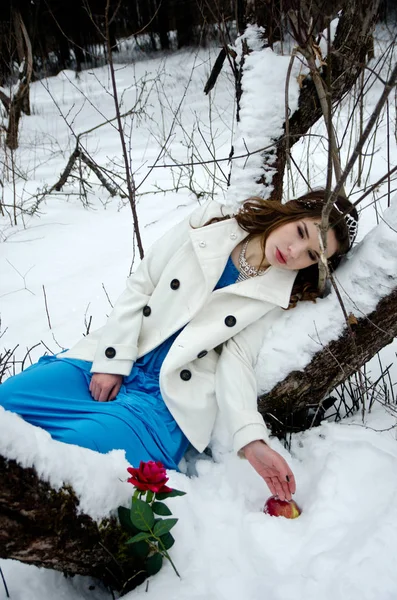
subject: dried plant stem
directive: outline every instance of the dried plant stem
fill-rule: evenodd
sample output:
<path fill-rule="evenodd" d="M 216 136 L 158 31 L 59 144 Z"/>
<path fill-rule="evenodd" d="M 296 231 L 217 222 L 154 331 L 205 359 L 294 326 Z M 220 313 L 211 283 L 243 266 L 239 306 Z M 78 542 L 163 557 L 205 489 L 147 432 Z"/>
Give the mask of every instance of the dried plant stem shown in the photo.
<path fill-rule="evenodd" d="M 11 157 L 11 168 L 12 176 L 13 198 L 13 219 L 14 225 L 17 225 L 17 208 L 16 187 L 15 167 L 14 156 L 14 149 L 12 148 L 10 149 Z"/>
<path fill-rule="evenodd" d="M 389 95 L 396 84 L 397 80 L 397 63 L 396 63 L 390 76 L 384 87 L 382 94 L 368 121 L 364 131 L 357 144 L 348 162 L 329 199 L 328 205 L 326 208 L 326 214 L 328 218 L 334 202 L 347 179 L 359 155 L 362 151 L 365 143 L 381 112 L 386 102 Z"/>
<path fill-rule="evenodd" d="M 364 93 L 359 93 L 359 132 L 360 138 L 363 134 L 364 112 Z M 358 179 L 357 183 L 360 187 L 361 181 L 363 169 L 363 156 L 361 152 L 360 152 L 358 160 L 359 161 L 358 168 Z M 364 88 L 364 71 L 363 71 L 360 78 L 360 89 L 363 90 Z"/>
<path fill-rule="evenodd" d="M 50 329 L 52 329 L 49 312 L 48 307 L 46 294 L 45 287 L 46 286 L 42 285 L 44 299 L 46 312 L 48 324 Z"/>
<path fill-rule="evenodd" d="M 2 571 L 2 570 L 0 566 L 0 575 L 2 579 L 6 594 L 7 598 L 11 598 L 10 597 L 8 589 L 5 578 Z"/>
<path fill-rule="evenodd" d="M 310 73 L 312 77 L 317 93 L 324 119 L 327 129 L 329 140 L 330 149 L 336 180 L 340 179 L 342 173 L 338 148 L 336 140 L 335 130 L 332 121 L 329 108 L 330 102 L 329 96 L 330 92 L 325 85 L 315 61 L 315 56 L 312 49 L 309 45 L 306 50 L 300 50 L 307 60 L 310 69 Z M 346 195 L 342 187 L 341 189 L 342 195 Z"/>
<path fill-rule="evenodd" d="M 293 64 L 295 59 L 297 50 L 293 49 L 287 72 L 286 78 L 285 89 L 285 143 L 286 165 L 288 175 L 287 182 L 287 198 L 291 197 L 290 196 L 289 191 L 289 182 L 291 178 L 292 196 L 295 196 L 293 177 L 292 179 L 291 158 L 289 135 L 289 87 L 291 76 Z"/>
<path fill-rule="evenodd" d="M 388 199 L 387 206 L 390 207 L 391 182 L 390 181 L 390 124 L 389 105 L 389 101 L 387 98 L 386 107 L 386 116 L 387 138 L 387 156 L 388 174 L 387 183 L 388 195 Z"/>
<path fill-rule="evenodd" d="M 133 225 L 140 257 L 142 259 L 144 255 L 136 206 L 136 201 L 135 186 L 132 173 L 130 167 L 129 160 L 119 106 L 118 92 L 117 89 L 110 37 L 109 27 L 110 23 L 109 15 L 110 5 L 110 0 L 107 0 L 105 11 L 105 35 L 110 73 L 118 128 L 122 150 L 125 169 L 126 180 L 129 200 L 133 218 Z"/>
<path fill-rule="evenodd" d="M 329 195 L 322 212 L 322 219 L 320 228 L 324 239 L 328 229 L 329 217 L 330 213 L 338 195 L 344 192 L 344 184 L 355 163 L 363 149 L 365 143 L 368 138 L 371 131 L 378 119 L 382 109 L 385 104 L 390 93 L 397 81 L 397 62 L 388 81 L 385 85 L 381 96 L 376 106 L 371 115 L 366 127 L 357 144 L 353 152 L 343 173 L 337 178 L 337 182 L 333 191 Z M 321 281 L 322 285 L 324 285 L 324 281 Z"/>

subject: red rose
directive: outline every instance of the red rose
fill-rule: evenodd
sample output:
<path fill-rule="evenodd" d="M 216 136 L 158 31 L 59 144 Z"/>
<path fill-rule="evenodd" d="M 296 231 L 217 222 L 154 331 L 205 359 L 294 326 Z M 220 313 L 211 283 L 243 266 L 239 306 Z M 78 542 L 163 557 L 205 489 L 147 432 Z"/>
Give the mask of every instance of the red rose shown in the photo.
<path fill-rule="evenodd" d="M 145 491 L 149 490 L 156 493 L 161 492 L 169 492 L 173 490 L 165 485 L 169 478 L 167 477 L 166 470 L 161 462 L 150 461 L 146 462 L 141 461 L 138 469 L 132 467 L 126 468 L 132 477 L 126 480 L 140 490 Z"/>

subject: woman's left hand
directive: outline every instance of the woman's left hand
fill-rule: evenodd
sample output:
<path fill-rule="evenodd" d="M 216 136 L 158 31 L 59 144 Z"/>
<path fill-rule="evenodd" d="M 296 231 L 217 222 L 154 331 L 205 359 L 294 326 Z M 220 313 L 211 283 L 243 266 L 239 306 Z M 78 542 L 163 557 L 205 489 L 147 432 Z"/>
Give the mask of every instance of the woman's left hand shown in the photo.
<path fill-rule="evenodd" d="M 296 488 L 295 478 L 289 466 L 282 456 L 272 449 L 263 440 L 256 440 L 246 445 L 242 450 L 245 456 L 252 466 L 257 472 L 266 482 L 272 494 L 277 496 L 281 500 L 291 500 Z"/>
<path fill-rule="evenodd" d="M 115 399 L 120 389 L 123 380 L 123 376 L 118 374 L 94 373 L 92 376 L 89 388 L 91 395 L 96 401 L 103 402 L 111 401 Z"/>

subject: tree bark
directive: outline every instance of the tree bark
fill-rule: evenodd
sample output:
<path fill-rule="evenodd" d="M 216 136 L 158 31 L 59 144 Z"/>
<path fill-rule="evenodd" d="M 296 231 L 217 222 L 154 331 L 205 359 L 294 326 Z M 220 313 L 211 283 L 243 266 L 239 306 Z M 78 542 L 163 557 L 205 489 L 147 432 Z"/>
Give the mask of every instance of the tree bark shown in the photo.
<path fill-rule="evenodd" d="M 22 36 L 23 38 L 26 50 L 24 56 L 23 71 L 20 76 L 20 79 L 17 91 L 11 99 L 8 112 L 8 124 L 6 142 L 7 147 L 13 150 L 18 149 L 18 138 L 19 122 L 21 117 L 22 111 L 29 115 L 30 113 L 30 103 L 29 99 L 30 89 L 29 87 L 33 69 L 33 61 L 31 43 L 25 26 L 20 13 L 17 10 L 14 17 L 15 23 L 15 28 L 22 41 Z M 21 52 L 20 47 L 23 41 L 18 44 L 19 52 Z"/>
<path fill-rule="evenodd" d="M 65 485 L 59 490 L 55 490 L 46 482 L 40 479 L 34 469 L 21 467 L 17 462 L 0 456 L 0 558 L 14 559 L 25 563 L 57 570 L 67 574 L 91 575 L 113 589 L 126 592 L 142 582 L 146 577 L 139 559 L 121 550 L 128 536 L 123 532 L 115 519 L 107 519 L 97 523 L 87 515 L 78 512 L 78 500 L 73 490 Z"/>
<path fill-rule="evenodd" d="M 259 410 L 275 435 L 283 437 L 287 431 L 299 431 L 308 428 L 311 424 L 307 417 L 307 407 L 321 406 L 321 400 L 333 389 L 352 375 L 386 345 L 390 344 L 397 335 L 397 289 L 394 290 L 379 302 L 375 311 L 357 320 L 356 324 L 352 326 L 353 336 L 347 329 L 339 339 L 331 342 L 316 354 L 304 370 L 291 372 L 283 381 L 278 384 L 268 393 L 260 396 L 258 403 Z"/>
<path fill-rule="evenodd" d="M 9 97 L 1 90 L 0 91 L 0 100 L 2 103 L 8 115 L 9 111 L 10 105 L 11 102 Z"/>
<path fill-rule="evenodd" d="M 24 25 L 21 15 L 18 11 L 14 11 L 14 30 L 19 64 L 22 65 L 28 54 L 32 55 L 31 46 L 27 31 Z M 24 113 L 29 116 L 31 115 L 30 106 L 30 88 L 29 84 L 23 95 L 21 101 L 21 108 Z M 24 48 L 24 39 L 25 40 L 26 54 Z"/>
<path fill-rule="evenodd" d="M 362 71 L 365 67 L 367 54 L 372 46 L 372 34 L 375 23 L 379 5 L 379 0 L 344 0 L 341 14 L 333 43 L 331 47 L 330 66 L 331 73 L 327 73 L 327 66 L 322 67 L 321 75 L 326 86 L 330 83 L 330 92 L 333 105 L 339 102 L 353 86 Z M 274 142 L 277 148 L 275 167 L 276 171 L 272 181 L 273 187 L 271 199 L 281 201 L 282 197 L 283 179 L 288 150 L 321 118 L 322 112 L 315 86 L 311 77 L 307 77 L 303 82 L 299 97 L 298 108 L 289 119 L 289 136 L 287 141 L 284 134 Z M 297 18 L 302 29 L 295 32 L 299 44 L 304 49 L 305 45 L 314 43 L 311 32 L 304 28 L 304 24 Z M 268 157 L 265 153 L 263 161 L 274 160 L 272 153 Z M 261 183 L 266 183 L 264 178 Z"/>

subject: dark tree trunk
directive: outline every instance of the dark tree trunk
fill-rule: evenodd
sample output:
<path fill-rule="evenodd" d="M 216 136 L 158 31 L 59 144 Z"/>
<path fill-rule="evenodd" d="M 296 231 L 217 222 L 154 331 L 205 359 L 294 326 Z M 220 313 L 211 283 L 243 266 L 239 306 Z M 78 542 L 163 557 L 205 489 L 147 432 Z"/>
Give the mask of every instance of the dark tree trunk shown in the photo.
<path fill-rule="evenodd" d="M 73 49 L 75 56 L 76 63 L 76 67 L 75 68 L 77 73 L 80 73 L 82 70 L 82 64 L 84 63 L 85 59 L 85 54 L 83 50 L 80 46 L 76 45 L 75 44 Z"/>
<path fill-rule="evenodd" d="M 20 89 L 21 89 L 21 93 L 19 94 L 11 101 L 10 106 L 8 118 L 8 124 L 6 142 L 7 147 L 13 150 L 18 149 L 18 139 L 19 123 L 22 113 L 23 97 L 26 92 L 25 86 L 23 84 Z"/>
<path fill-rule="evenodd" d="M 245 9 L 245 1 L 243 0 L 236 0 L 236 16 L 237 30 L 241 36 L 241 34 L 243 34 L 247 24 L 246 20 Z"/>
<path fill-rule="evenodd" d="M 178 42 L 178 48 L 186 47 L 193 44 L 194 39 L 192 7 L 191 3 L 184 0 L 175 0 L 175 17 Z"/>
<path fill-rule="evenodd" d="M 314 356 L 309 365 L 302 371 L 295 371 L 289 374 L 286 379 L 278 384 L 268 393 L 259 398 L 258 407 L 274 434 L 282 436 L 286 431 L 303 430 L 310 426 L 301 410 L 309 405 L 318 404 L 330 391 L 343 382 L 367 362 L 386 345 L 390 344 L 397 335 L 397 288 L 390 294 L 379 302 L 374 312 L 359 319 L 353 327 L 353 338 L 348 330 L 337 340 L 330 343 Z"/>
<path fill-rule="evenodd" d="M 9 113 L 10 105 L 10 99 L 1 89 L 0 91 L 0 100 L 6 110 L 7 114 Z"/>
<path fill-rule="evenodd" d="M 169 28 L 169 22 L 168 13 L 169 9 L 168 0 L 162 0 L 158 11 L 157 22 L 157 29 L 159 36 L 160 41 L 161 49 L 166 50 L 170 50 L 170 42 L 168 34 Z"/>
<path fill-rule="evenodd" d="M 334 104 L 340 101 L 353 86 L 365 65 L 367 55 L 373 44 L 372 34 L 378 11 L 380 0 L 344 0 L 340 2 L 324 3 L 325 14 L 332 16 L 336 10 L 342 9 L 334 41 L 331 49 L 330 74 L 325 66 L 322 71 L 322 76 L 325 83 L 330 79 L 331 85 L 331 97 Z M 316 90 L 312 78 L 307 77 L 303 82 L 299 98 L 298 110 L 294 112 L 289 121 L 289 137 L 287 141 L 284 135 L 274 141 L 277 148 L 276 161 L 274 165 L 274 154 L 264 154 L 264 163 L 271 162 L 276 170 L 272 180 L 273 188 L 271 199 L 281 201 L 283 185 L 283 179 L 288 149 L 309 131 L 311 126 L 322 117 L 322 113 Z M 299 45 L 303 50 L 314 42 L 313 36 L 325 25 L 324 17 L 318 9 L 312 20 L 308 10 L 313 10 L 312 4 L 308 9 L 305 2 L 296 0 L 285 0 L 284 7 L 290 8 L 290 21 L 299 24 L 294 30 L 294 35 Z M 273 27 L 272 23 L 278 21 L 277 13 L 271 17 L 268 6 L 265 11 L 269 29 Z M 238 103 L 241 95 L 241 79 L 244 75 L 243 71 L 236 79 L 236 94 Z M 254 22 L 256 3 L 247 1 L 251 23 Z M 263 20 L 263 7 L 257 17 Z M 272 7 L 277 11 L 277 5 L 273 2 Z M 249 48 L 245 47 L 244 52 L 249 52 Z M 264 178 L 260 183 L 266 183 Z"/>
<path fill-rule="evenodd" d="M 59 69 L 66 69 L 70 67 L 71 56 L 70 55 L 70 45 L 68 41 L 65 36 L 60 36 L 58 47 L 58 65 Z"/>
<path fill-rule="evenodd" d="M 19 31 L 17 38 L 19 39 L 18 45 L 18 53 L 22 53 L 24 48 L 24 54 L 22 58 L 24 61 L 24 68 L 21 74 L 17 92 L 11 99 L 8 112 L 8 124 L 6 140 L 6 145 L 11 149 L 16 149 L 18 146 L 18 137 L 19 123 L 21 116 L 23 110 L 28 115 L 30 114 L 29 89 L 33 66 L 33 62 L 31 45 L 29 37 L 20 13 L 15 10 L 14 17 L 15 29 Z"/>
<path fill-rule="evenodd" d="M 246 2 L 246 6 L 245 23 L 254 23 L 259 26 L 264 28 L 264 42 L 265 46 L 273 47 L 273 44 L 282 38 L 282 12 L 280 2 L 280 0 L 268 0 L 265 2 L 258 0 L 250 0 Z M 288 8 L 288 0 L 284 0 L 283 10 L 286 11 Z"/>
<path fill-rule="evenodd" d="M 113 589 L 126 592 L 142 582 L 145 578 L 138 559 L 120 550 L 127 537 L 114 518 L 97 523 L 88 516 L 78 511 L 79 502 L 73 490 L 65 485 L 59 490 L 55 490 L 46 482 L 40 479 L 34 469 L 22 467 L 12 460 L 8 460 L 0 456 L 0 558 L 14 559 L 25 563 L 57 570 L 67 574 L 77 574 L 95 577 Z"/>

